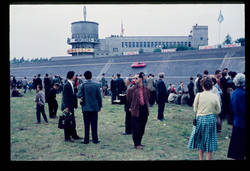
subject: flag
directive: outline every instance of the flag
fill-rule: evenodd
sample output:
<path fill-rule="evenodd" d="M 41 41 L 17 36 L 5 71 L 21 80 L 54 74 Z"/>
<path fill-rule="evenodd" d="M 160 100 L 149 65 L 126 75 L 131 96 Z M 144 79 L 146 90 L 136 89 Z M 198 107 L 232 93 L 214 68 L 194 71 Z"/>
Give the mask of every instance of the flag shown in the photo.
<path fill-rule="evenodd" d="M 121 23 L 121 35 L 124 35 L 124 32 L 123 23 Z"/>
<path fill-rule="evenodd" d="M 218 22 L 221 23 L 224 19 L 223 15 L 222 14 L 220 9 L 220 13 L 218 18 Z"/>

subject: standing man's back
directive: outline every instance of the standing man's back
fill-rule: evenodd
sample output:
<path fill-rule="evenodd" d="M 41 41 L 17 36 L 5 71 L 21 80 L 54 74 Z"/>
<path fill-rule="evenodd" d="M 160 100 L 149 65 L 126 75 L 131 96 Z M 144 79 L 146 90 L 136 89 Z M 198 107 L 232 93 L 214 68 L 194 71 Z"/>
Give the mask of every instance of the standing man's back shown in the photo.
<path fill-rule="evenodd" d="M 98 139 L 97 129 L 98 113 L 101 109 L 102 105 L 102 99 L 100 91 L 100 84 L 96 83 L 91 80 L 92 76 L 92 74 L 90 71 L 86 71 L 84 74 L 85 79 L 87 80 L 80 88 L 80 90 L 77 97 L 82 99 L 81 106 L 82 104 L 82 109 L 84 124 L 85 134 L 84 141 L 81 143 L 88 144 L 89 142 L 89 129 L 91 125 L 92 138 L 94 143 L 96 144 L 100 142 Z"/>
<path fill-rule="evenodd" d="M 164 118 L 164 112 L 165 104 L 167 96 L 167 92 L 165 84 L 163 80 L 164 76 L 164 73 L 159 73 L 159 80 L 157 82 L 157 91 L 156 91 L 158 103 L 158 115 L 157 119 L 159 120 L 163 120 Z"/>

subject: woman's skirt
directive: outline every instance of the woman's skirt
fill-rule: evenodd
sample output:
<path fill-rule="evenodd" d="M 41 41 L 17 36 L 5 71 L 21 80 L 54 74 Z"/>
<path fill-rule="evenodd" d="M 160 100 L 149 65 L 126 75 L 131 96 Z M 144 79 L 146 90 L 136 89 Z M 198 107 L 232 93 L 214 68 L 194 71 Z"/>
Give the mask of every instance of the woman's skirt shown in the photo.
<path fill-rule="evenodd" d="M 214 114 L 210 114 L 208 115 L 202 116 L 198 116 L 197 119 L 197 125 L 195 126 L 193 126 L 193 130 L 190 137 L 189 141 L 188 146 L 190 149 L 196 149 L 201 150 L 204 152 L 213 152 L 217 150 L 217 136 L 216 119 L 216 115 Z"/>

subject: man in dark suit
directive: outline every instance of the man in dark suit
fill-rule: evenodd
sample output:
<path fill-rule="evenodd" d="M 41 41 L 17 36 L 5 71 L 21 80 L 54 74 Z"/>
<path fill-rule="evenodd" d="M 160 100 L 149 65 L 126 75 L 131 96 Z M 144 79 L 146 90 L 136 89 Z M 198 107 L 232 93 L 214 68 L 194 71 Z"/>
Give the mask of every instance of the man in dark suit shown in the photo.
<path fill-rule="evenodd" d="M 119 77 L 121 76 L 118 72 L 116 82 L 117 91 L 117 94 L 118 98 L 116 99 L 120 100 L 120 96 L 118 95 L 123 94 L 124 91 L 126 91 L 126 88 L 124 80 L 121 78 Z"/>
<path fill-rule="evenodd" d="M 111 95 L 111 104 L 114 104 L 114 100 L 116 100 L 116 93 L 117 89 L 116 82 L 116 77 L 113 73 L 112 78 L 112 79 L 110 83 L 110 89 L 112 94 Z"/>
<path fill-rule="evenodd" d="M 82 109 L 84 124 L 85 134 L 84 141 L 82 141 L 82 143 L 87 144 L 89 143 L 89 131 L 91 125 L 92 138 L 93 143 L 97 144 L 98 143 L 99 143 L 97 131 L 98 112 L 100 112 L 102 105 L 102 98 L 100 90 L 101 86 L 100 84 L 96 83 L 91 80 L 93 74 L 89 71 L 85 71 L 84 76 L 87 81 L 83 83 L 78 94 L 78 98 L 82 98 L 81 106 L 82 104 Z"/>
<path fill-rule="evenodd" d="M 164 118 L 164 112 L 165 104 L 167 96 L 167 92 L 165 84 L 163 80 L 164 76 L 164 73 L 159 73 L 159 78 L 157 82 L 156 89 L 158 105 L 158 115 L 157 119 L 162 121 Z"/>
<path fill-rule="evenodd" d="M 70 136 L 72 136 L 72 138 L 76 140 L 77 139 L 81 139 L 77 134 L 76 130 L 76 126 L 74 114 L 74 108 L 76 108 L 75 103 L 77 99 L 75 98 L 77 98 L 74 93 L 73 81 L 75 76 L 74 77 L 75 72 L 73 71 L 69 71 L 67 74 L 67 80 L 65 84 L 64 84 L 62 96 L 62 103 L 61 108 L 62 112 L 64 109 L 66 113 L 71 112 L 73 116 L 73 126 L 72 128 L 68 128 L 64 129 L 65 141 L 68 142 L 73 142 L 75 141 L 71 140 Z"/>
<path fill-rule="evenodd" d="M 194 99 L 195 97 L 194 92 L 194 88 L 193 77 L 190 77 L 190 83 L 188 85 L 188 89 L 189 97 L 188 104 L 189 106 L 193 106 Z"/>
<path fill-rule="evenodd" d="M 44 82 L 45 96 L 45 102 L 48 103 L 48 94 L 53 85 L 52 84 L 50 78 L 49 78 L 47 73 L 46 73 L 44 78 Z"/>
<path fill-rule="evenodd" d="M 56 118 L 57 108 L 58 110 L 58 104 L 56 98 L 57 91 L 59 87 L 59 83 L 58 85 L 57 83 L 52 86 L 54 87 L 50 89 L 47 95 L 47 99 L 49 111 L 49 117 L 52 118 Z"/>

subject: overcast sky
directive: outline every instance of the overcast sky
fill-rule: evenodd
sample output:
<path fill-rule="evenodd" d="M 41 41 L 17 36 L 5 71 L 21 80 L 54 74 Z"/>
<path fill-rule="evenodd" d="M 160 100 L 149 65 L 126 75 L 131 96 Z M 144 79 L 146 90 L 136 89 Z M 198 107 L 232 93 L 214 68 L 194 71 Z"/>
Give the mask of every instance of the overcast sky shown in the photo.
<path fill-rule="evenodd" d="M 228 33 L 234 40 L 241 37 L 245 37 L 245 4 L 180 4 L 176 5 L 164 4 L 153 5 L 149 4 L 141 5 L 105 5 L 99 4 L 91 5 L 86 5 L 87 13 L 87 21 L 93 21 L 99 23 L 99 38 L 103 39 L 113 34 L 119 35 L 121 31 L 121 21 L 125 29 L 124 36 L 187 36 L 192 28 L 195 24 L 208 26 L 208 33 L 209 45 L 217 44 L 219 40 L 219 26 L 218 20 L 220 8 L 225 21 L 220 24 L 220 39 L 222 43 Z M 10 59 L 15 57 L 19 58 L 23 57 L 27 59 L 44 57 L 49 58 L 53 56 L 67 56 L 67 49 L 72 48 L 67 43 L 67 38 L 71 36 L 71 23 L 77 21 L 83 21 L 83 5 L 10 5 Z"/>

